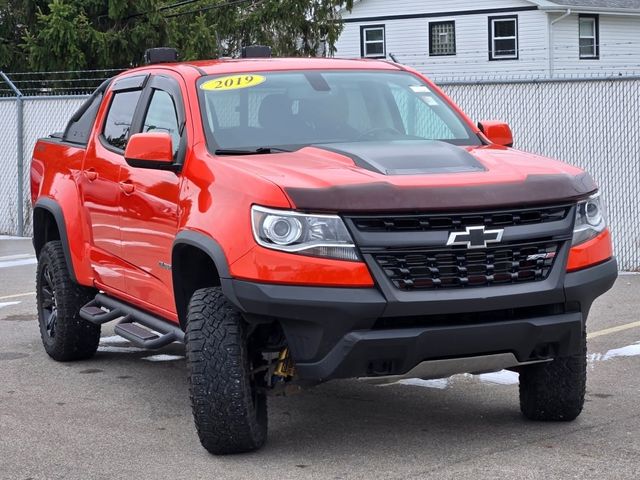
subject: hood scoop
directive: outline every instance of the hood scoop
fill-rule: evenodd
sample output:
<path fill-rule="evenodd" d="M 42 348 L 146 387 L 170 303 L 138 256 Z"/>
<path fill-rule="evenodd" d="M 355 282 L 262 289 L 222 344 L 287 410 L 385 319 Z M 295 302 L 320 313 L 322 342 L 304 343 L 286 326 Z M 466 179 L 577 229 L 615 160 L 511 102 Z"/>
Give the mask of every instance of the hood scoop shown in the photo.
<path fill-rule="evenodd" d="M 344 155 L 352 159 L 357 166 L 384 175 L 404 175 L 443 174 L 485 171 L 483 165 L 473 156 L 463 148 L 441 141 L 409 141 L 364 142 L 321 144 L 313 147 Z"/>

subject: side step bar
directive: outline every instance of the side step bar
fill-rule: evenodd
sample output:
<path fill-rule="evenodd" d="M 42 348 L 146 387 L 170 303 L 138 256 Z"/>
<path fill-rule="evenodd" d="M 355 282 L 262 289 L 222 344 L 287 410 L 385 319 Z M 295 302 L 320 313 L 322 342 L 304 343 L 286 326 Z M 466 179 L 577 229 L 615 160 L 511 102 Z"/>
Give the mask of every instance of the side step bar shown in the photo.
<path fill-rule="evenodd" d="M 161 319 L 130 305 L 100 293 L 94 297 L 96 298 L 80 309 L 80 317 L 97 325 L 100 325 L 122 317 L 121 322 L 115 327 L 114 332 L 141 348 L 152 349 L 160 348 L 174 342 L 184 342 L 184 332 L 176 325 Z"/>

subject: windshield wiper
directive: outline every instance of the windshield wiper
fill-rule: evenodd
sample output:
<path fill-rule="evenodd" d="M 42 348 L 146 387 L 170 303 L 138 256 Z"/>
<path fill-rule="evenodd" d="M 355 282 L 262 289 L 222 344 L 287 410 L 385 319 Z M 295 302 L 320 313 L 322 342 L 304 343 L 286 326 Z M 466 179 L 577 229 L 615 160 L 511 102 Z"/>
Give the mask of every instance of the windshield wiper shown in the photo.
<path fill-rule="evenodd" d="M 267 154 L 279 152 L 291 152 L 291 150 L 281 148 L 273 147 L 260 147 L 253 149 L 218 149 L 213 152 L 217 155 L 246 155 L 263 154 Z"/>

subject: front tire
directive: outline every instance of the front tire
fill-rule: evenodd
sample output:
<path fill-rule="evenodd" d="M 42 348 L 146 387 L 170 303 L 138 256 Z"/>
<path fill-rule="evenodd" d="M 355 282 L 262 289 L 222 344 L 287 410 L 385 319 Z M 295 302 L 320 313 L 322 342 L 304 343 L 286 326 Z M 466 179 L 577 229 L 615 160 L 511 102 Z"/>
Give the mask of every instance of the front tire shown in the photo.
<path fill-rule="evenodd" d="M 44 348 L 48 355 L 55 360 L 63 362 L 87 359 L 93 356 L 97 349 L 100 337 L 100 327 L 80 318 L 79 310 L 95 296 L 95 290 L 77 284 L 71 278 L 66 261 L 61 241 L 51 241 L 44 245 L 40 253 L 38 261 L 36 284 L 36 296 L 40 333 Z"/>
<path fill-rule="evenodd" d="M 536 364 L 523 367 L 520 373 L 520 405 L 523 415 L 528 419 L 540 421 L 574 421 L 582 411 L 585 399 L 587 362 L 586 361 L 586 332 L 583 332 L 581 353 L 567 357 L 559 357 L 548 363 Z"/>
<path fill-rule="evenodd" d="M 246 325 L 241 315 L 225 298 L 220 288 L 205 288 L 196 291 L 190 300 L 187 317 L 186 348 L 191 400 L 196 428 L 203 448 L 216 455 L 250 452 L 258 449 L 265 444 L 267 432 L 267 407 L 265 395 L 251 371 L 260 363 L 260 352 L 251 352 L 248 343 Z"/>

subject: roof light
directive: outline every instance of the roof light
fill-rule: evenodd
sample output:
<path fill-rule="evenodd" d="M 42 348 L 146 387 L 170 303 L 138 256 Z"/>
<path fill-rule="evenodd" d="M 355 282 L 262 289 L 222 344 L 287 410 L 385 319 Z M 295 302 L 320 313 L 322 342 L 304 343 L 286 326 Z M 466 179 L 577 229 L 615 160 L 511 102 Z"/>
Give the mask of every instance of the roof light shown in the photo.
<path fill-rule="evenodd" d="M 246 46 L 242 48 L 241 58 L 271 58 L 271 47 L 267 46 L 257 45 L 251 46 Z"/>
<path fill-rule="evenodd" d="M 165 47 L 161 47 L 157 48 L 153 48 L 146 50 L 144 58 L 146 64 L 169 63 L 178 61 L 178 50 L 173 48 Z"/>

